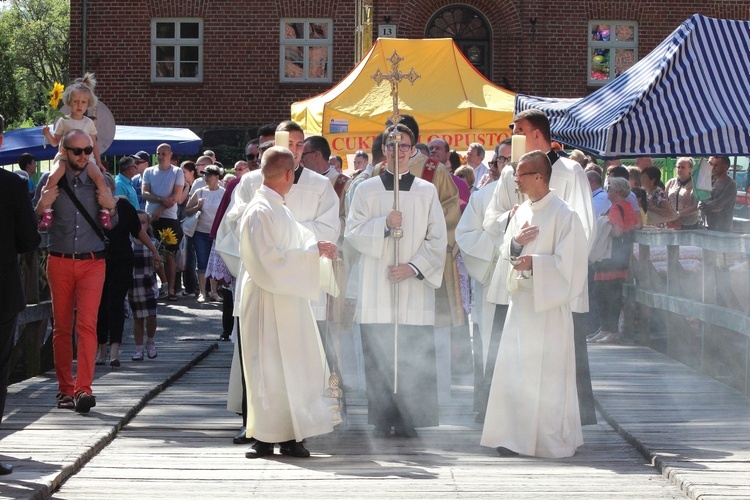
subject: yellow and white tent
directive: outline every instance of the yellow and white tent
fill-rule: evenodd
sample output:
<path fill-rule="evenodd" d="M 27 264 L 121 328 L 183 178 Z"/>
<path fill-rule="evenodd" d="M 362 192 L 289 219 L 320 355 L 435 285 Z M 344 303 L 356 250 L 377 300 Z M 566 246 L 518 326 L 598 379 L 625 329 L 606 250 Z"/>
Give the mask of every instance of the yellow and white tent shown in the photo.
<path fill-rule="evenodd" d="M 383 131 L 386 119 L 392 114 L 393 103 L 389 81 L 382 81 L 379 86 L 372 77 L 378 70 L 386 74 L 391 72 L 391 64 L 388 60 L 395 51 L 404 59 L 399 66 L 400 73 L 408 73 L 412 67 L 420 77 L 412 86 L 407 79 L 399 82 L 399 112 L 414 115 L 420 127 L 420 142 L 426 143 L 436 137 L 445 138 L 453 149 L 466 150 L 471 142 L 480 142 L 488 150 L 510 135 L 515 97 L 514 93 L 493 84 L 474 68 L 451 39 L 401 39 L 379 38 L 362 60 L 346 78 L 326 92 L 307 100 L 294 103 L 291 108 L 291 119 L 300 124 L 308 135 L 323 135 L 328 139 L 333 153 L 344 156 L 361 149 L 369 152 L 375 136 Z"/>

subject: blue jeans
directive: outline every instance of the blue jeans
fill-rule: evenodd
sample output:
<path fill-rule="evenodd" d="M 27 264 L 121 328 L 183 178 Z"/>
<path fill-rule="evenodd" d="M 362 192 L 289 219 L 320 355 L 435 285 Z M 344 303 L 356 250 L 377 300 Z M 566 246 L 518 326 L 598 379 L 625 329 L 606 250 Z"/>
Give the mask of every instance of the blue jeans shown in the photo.
<path fill-rule="evenodd" d="M 193 244 L 194 244 L 197 262 L 197 269 L 199 273 L 207 271 L 206 270 L 213 241 L 213 239 L 206 233 L 195 231 L 193 238 Z"/>

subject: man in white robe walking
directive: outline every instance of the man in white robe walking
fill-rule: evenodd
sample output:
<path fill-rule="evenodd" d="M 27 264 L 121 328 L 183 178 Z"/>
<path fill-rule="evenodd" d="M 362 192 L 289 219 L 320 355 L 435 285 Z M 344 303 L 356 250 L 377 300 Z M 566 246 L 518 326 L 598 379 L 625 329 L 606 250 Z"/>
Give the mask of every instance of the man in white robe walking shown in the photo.
<path fill-rule="evenodd" d="M 309 457 L 309 451 L 300 443 L 304 438 L 332 431 L 332 416 L 323 399 L 326 383 L 325 360 L 310 302 L 318 296 L 321 286 L 330 275 L 330 260 L 337 256 L 336 243 L 316 240 L 314 234 L 295 221 L 283 199 L 294 183 L 295 158 L 291 152 L 282 147 L 273 147 L 263 155 L 261 167 L 263 182 L 242 216 L 240 231 L 240 254 L 246 273 L 241 285 L 240 300 L 242 306 L 241 325 L 243 366 L 248 395 L 247 433 L 255 438 L 257 442 L 246 451 L 246 458 L 257 458 L 273 454 L 274 443 L 279 443 L 281 454 L 297 457 Z"/>
<path fill-rule="evenodd" d="M 587 274 L 587 253 L 579 250 L 586 247 L 586 238 L 579 217 L 550 188 L 551 166 L 546 155 L 539 150 L 523 155 L 517 167 L 516 178 L 520 191 L 529 198 L 512 215 L 500 253 L 500 266 L 491 281 L 505 280 L 510 294 L 510 305 L 499 348 L 481 441 L 482 446 L 495 447 L 502 456 L 517 454 L 550 458 L 571 457 L 583 442 L 576 386 L 576 375 L 571 301 L 583 292 Z"/>
<path fill-rule="evenodd" d="M 381 437 L 391 436 L 391 430 L 398 437 L 416 437 L 415 427 L 438 426 L 437 375 L 435 357 L 435 290 L 440 287 L 443 275 L 447 237 L 446 224 L 435 185 L 411 174 L 409 159 L 414 150 L 415 137 L 411 130 L 402 125 L 396 125 L 385 131 L 401 133 L 403 141 L 398 144 L 390 143 L 384 149 L 388 165 L 381 174 L 362 182 L 355 193 L 347 219 L 345 238 L 360 255 L 356 321 L 360 324 L 365 365 L 368 405 L 368 422 L 375 425 L 375 435 Z M 399 286 L 398 315 L 398 347 L 394 352 L 394 285 Z M 404 235 L 399 241 L 398 266 L 394 262 L 395 241 L 390 230 L 401 227 Z M 399 181 L 399 210 L 394 210 L 394 183 Z M 399 160 L 398 176 L 393 174 L 395 154 Z M 394 363 L 399 373 L 394 374 Z"/>

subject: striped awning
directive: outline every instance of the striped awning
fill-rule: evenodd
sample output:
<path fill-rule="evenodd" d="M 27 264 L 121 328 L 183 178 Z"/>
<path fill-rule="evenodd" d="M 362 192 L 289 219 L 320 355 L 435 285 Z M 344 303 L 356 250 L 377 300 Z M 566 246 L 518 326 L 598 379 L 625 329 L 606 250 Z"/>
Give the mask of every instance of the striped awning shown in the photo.
<path fill-rule="evenodd" d="M 517 94 L 516 112 L 531 108 L 543 109 L 549 115 L 553 139 L 572 147 L 593 153 L 603 158 L 621 158 L 643 156 L 662 157 L 724 155 L 750 155 L 750 21 L 712 19 L 696 14 L 687 20 L 648 55 L 610 83 L 588 96 L 579 100 L 542 98 Z"/>

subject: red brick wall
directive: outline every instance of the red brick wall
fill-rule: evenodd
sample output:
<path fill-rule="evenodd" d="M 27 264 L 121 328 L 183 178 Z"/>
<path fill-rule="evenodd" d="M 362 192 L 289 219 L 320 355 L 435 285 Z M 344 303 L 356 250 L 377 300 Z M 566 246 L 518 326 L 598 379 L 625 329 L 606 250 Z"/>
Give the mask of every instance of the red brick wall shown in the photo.
<path fill-rule="evenodd" d="M 87 70 L 96 72 L 99 84 L 97 94 L 110 108 L 118 124 L 189 127 L 199 133 L 211 129 L 252 129 L 264 123 L 288 119 L 291 103 L 323 92 L 346 76 L 354 65 L 354 0 L 279 0 L 260 3 L 237 0 L 171 0 L 88 0 Z M 693 13 L 725 18 L 750 19 L 750 3 L 746 0 L 635 0 L 630 2 L 611 0 L 428 0 L 374 0 L 374 37 L 385 16 L 391 16 L 401 38 L 422 38 L 428 21 L 437 10 L 452 4 L 468 4 L 483 14 L 492 28 L 492 80 L 499 84 L 505 77 L 514 91 L 542 96 L 577 97 L 596 89 L 587 87 L 587 33 L 589 19 L 632 20 L 639 22 L 639 57 L 643 57 Z M 281 17 L 318 17 L 334 19 L 333 84 L 279 84 L 279 21 Z M 158 84 L 150 82 L 150 22 L 152 17 L 200 17 L 204 19 L 204 81 L 200 84 Z M 81 41 L 81 0 L 71 0 L 71 76 L 82 74 Z M 535 37 L 529 20 L 537 18 Z"/>

